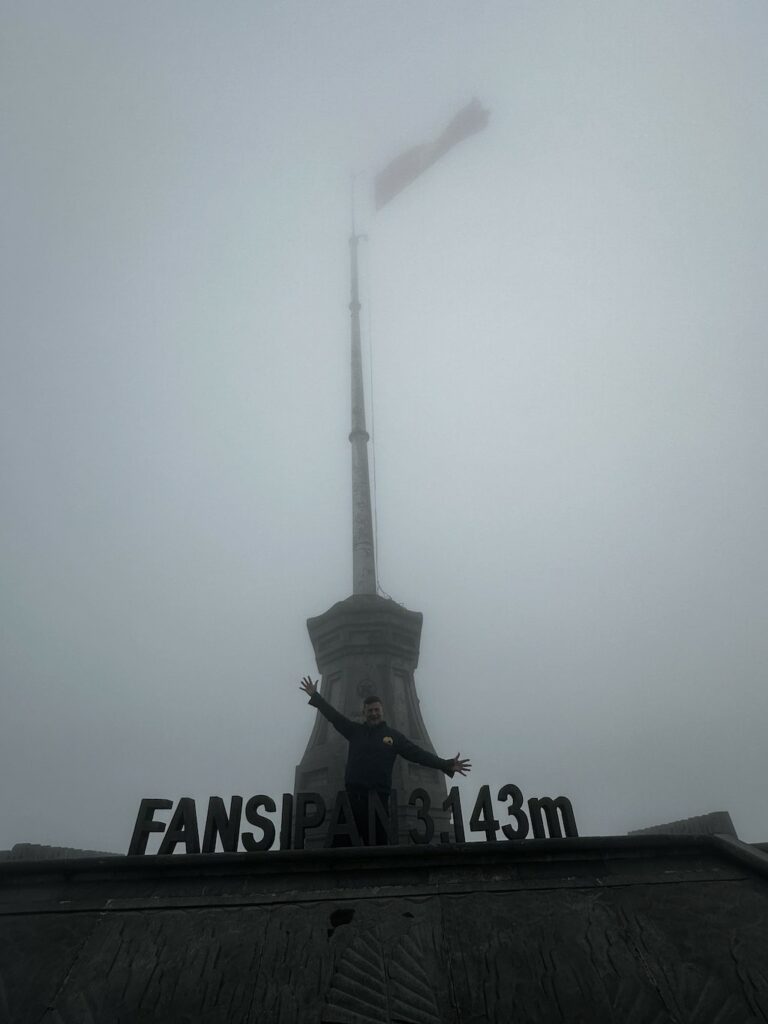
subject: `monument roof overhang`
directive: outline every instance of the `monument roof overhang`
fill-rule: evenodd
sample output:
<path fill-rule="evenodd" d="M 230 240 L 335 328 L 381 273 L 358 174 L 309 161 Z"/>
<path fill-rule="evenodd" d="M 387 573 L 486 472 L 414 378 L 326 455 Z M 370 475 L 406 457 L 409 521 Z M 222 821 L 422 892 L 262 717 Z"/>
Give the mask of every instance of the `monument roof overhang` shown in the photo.
<path fill-rule="evenodd" d="M 423 618 L 422 613 L 409 610 L 391 599 L 369 594 L 357 594 L 337 603 L 320 615 L 307 619 L 307 627 L 320 668 L 331 662 L 350 655 L 381 651 L 405 658 L 415 670 L 418 659 Z"/>

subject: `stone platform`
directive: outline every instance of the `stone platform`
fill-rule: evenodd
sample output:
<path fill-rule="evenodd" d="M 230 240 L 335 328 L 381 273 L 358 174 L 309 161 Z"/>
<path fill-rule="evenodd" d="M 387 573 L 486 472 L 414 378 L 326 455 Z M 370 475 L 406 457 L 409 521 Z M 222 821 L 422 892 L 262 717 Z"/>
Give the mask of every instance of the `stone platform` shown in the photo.
<path fill-rule="evenodd" d="M 485 1024 L 490 1021 L 526 1024 L 748 1024 L 768 1021 L 768 855 L 729 836 L 654 836 L 554 839 L 438 847 L 410 847 L 181 856 L 117 857 L 0 864 L 0 1022 L 20 1024 L 172 1024 L 197 1021 L 207 1024 Z"/>

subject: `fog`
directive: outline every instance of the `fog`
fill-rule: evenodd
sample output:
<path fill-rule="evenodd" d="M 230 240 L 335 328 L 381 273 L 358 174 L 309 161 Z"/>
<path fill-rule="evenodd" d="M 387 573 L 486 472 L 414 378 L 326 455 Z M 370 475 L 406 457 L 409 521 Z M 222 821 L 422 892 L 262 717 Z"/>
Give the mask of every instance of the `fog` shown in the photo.
<path fill-rule="evenodd" d="M 140 798 L 289 792 L 313 722 L 297 680 L 315 668 L 304 621 L 351 594 L 348 255 L 350 174 L 357 174 L 365 369 L 375 480 L 379 583 L 386 594 L 425 616 L 417 687 L 430 736 L 441 756 L 471 755 L 475 770 L 460 786 L 470 804 L 481 783 L 516 783 L 526 795 L 569 795 L 581 835 L 612 834 L 716 810 L 729 810 L 742 840 L 766 840 L 766 464 L 768 181 L 768 12 L 763 2 L 408 3 L 4 2 L 2 6 L 2 374 L 0 849 L 22 841 L 126 852 Z M 460 143 L 377 214 L 367 200 L 373 175 L 408 147 L 431 140 L 473 96 L 491 112 L 487 129 Z"/>

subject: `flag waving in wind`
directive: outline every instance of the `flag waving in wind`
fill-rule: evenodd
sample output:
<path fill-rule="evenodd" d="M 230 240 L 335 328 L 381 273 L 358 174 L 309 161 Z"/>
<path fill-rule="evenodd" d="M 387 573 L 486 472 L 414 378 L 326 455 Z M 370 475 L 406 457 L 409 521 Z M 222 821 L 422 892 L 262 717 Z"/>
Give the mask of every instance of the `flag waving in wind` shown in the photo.
<path fill-rule="evenodd" d="M 455 145 L 471 135 L 482 130 L 488 123 L 489 112 L 485 110 L 477 99 L 473 99 L 469 104 L 456 114 L 441 134 L 434 140 L 414 147 L 403 153 L 390 163 L 375 177 L 374 184 L 375 205 L 378 210 L 393 198 Z"/>

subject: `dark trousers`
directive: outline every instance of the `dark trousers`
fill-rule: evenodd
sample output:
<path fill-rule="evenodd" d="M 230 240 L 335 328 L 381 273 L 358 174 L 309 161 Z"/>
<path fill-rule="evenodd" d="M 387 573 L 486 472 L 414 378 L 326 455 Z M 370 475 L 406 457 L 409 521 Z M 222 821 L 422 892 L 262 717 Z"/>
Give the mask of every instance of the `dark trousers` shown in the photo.
<path fill-rule="evenodd" d="M 346 789 L 356 827 L 364 845 L 389 845 L 389 840 L 387 829 L 377 815 L 375 821 L 375 833 L 369 837 L 369 793 L 377 792 L 384 808 L 389 809 L 390 791 L 375 791 L 352 789 Z M 344 845 L 348 845 L 345 841 Z"/>

